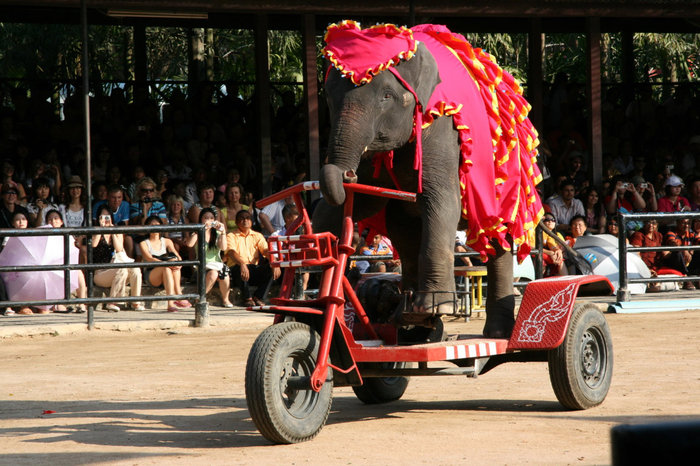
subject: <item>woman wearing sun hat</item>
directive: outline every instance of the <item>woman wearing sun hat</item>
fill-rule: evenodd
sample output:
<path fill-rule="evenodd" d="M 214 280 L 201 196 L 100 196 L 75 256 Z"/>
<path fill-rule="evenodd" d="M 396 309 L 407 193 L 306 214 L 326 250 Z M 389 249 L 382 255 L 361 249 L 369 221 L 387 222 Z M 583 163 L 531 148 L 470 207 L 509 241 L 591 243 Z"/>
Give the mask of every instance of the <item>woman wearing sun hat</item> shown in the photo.
<path fill-rule="evenodd" d="M 76 175 L 71 177 L 65 187 L 66 192 L 64 198 L 68 202 L 59 206 L 59 210 L 63 216 L 66 227 L 79 227 L 85 225 L 86 221 L 85 210 L 85 195 L 84 191 L 85 186 L 80 177 Z"/>

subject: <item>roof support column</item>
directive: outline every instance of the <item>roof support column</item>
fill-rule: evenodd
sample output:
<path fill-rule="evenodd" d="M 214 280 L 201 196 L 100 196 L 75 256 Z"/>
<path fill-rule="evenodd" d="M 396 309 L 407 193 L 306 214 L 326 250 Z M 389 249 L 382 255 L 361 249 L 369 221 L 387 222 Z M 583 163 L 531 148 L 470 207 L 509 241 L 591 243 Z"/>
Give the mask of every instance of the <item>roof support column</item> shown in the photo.
<path fill-rule="evenodd" d="M 540 18 L 534 18 L 530 20 L 530 29 L 528 37 L 528 71 L 527 94 L 528 100 L 532 106 L 529 116 L 530 120 L 538 131 L 542 134 L 543 128 L 543 45 L 542 23 Z"/>
<path fill-rule="evenodd" d="M 592 178 L 593 185 L 599 185 L 602 181 L 602 94 L 601 71 L 601 42 L 600 17 L 588 17 L 586 21 L 587 51 L 588 70 L 587 75 L 587 90 L 589 113 L 589 130 L 591 154 L 590 174 Z"/>
<path fill-rule="evenodd" d="M 258 14 L 255 18 L 255 50 L 256 100 L 255 105 L 257 116 L 258 139 L 260 158 L 260 164 L 258 174 L 258 179 L 261 195 L 266 196 L 272 193 L 271 123 L 270 94 L 269 53 L 268 30 L 268 17 L 264 14 Z"/>
<path fill-rule="evenodd" d="M 622 52 L 622 71 L 623 95 L 624 100 L 623 104 L 625 107 L 634 100 L 636 91 L 635 80 L 635 65 L 634 42 L 634 33 L 630 31 L 622 31 L 622 42 L 621 46 Z"/>
<path fill-rule="evenodd" d="M 147 61 L 145 24 L 138 24 L 133 27 L 134 55 L 134 78 L 136 83 L 136 87 L 145 86 L 147 79 Z"/>
<path fill-rule="evenodd" d="M 320 158 L 319 113 L 318 79 L 317 64 L 317 54 L 315 38 L 315 15 L 305 14 L 302 18 L 302 33 L 304 52 L 303 51 L 304 74 L 304 92 L 306 104 L 306 108 L 308 160 L 309 165 L 308 170 L 310 180 L 319 180 L 321 163 Z"/>

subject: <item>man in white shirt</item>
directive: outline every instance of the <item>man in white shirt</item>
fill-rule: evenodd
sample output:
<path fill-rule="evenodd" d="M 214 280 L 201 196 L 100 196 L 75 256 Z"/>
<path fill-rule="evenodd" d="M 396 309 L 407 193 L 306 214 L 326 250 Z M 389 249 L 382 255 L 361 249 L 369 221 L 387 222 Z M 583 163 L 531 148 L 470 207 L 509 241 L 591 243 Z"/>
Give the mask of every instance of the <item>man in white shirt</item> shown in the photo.
<path fill-rule="evenodd" d="M 566 234 L 570 234 L 570 228 L 569 223 L 572 218 L 577 215 L 585 216 L 585 210 L 582 202 L 574 197 L 575 193 L 575 187 L 573 181 L 569 179 L 565 179 L 560 183 L 559 190 L 559 196 L 550 200 L 548 204 L 551 212 L 556 217 L 556 229 L 561 232 Z"/>

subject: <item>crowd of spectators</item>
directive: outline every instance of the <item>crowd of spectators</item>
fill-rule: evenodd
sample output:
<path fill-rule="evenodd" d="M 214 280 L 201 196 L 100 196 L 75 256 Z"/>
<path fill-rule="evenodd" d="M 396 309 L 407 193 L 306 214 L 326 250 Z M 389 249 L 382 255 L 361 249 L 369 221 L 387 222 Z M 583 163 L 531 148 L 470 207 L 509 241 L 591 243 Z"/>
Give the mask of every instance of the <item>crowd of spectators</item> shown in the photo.
<path fill-rule="evenodd" d="M 546 213 L 544 221 L 573 246 L 578 235 L 608 234 L 618 237 L 620 231 L 617 218 L 618 212 L 633 213 L 700 212 L 700 128 L 699 97 L 688 85 L 679 85 L 665 101 L 655 97 L 650 86 L 643 87 L 638 97 L 627 105 L 623 105 L 609 92 L 603 103 L 603 179 L 601 185 L 594 185 L 586 174 L 590 159 L 589 151 L 581 135 L 582 121 L 581 107 L 569 105 L 575 100 L 576 92 L 565 94 L 563 106 L 560 100 L 550 100 L 550 104 L 560 106 L 557 112 L 561 119 L 548 118 L 541 148 L 547 160 L 545 175 L 550 178 L 543 186 L 543 196 Z M 687 246 L 700 244 L 700 223 L 685 219 L 676 222 L 660 220 L 630 221 L 625 226 L 628 244 L 636 246 Z M 700 272 L 700 253 L 696 259 L 693 251 L 641 252 L 641 257 L 654 277 L 658 274 L 696 275 Z M 562 269 L 561 249 L 554 240 L 545 241 L 545 261 L 549 275 L 569 272 Z M 683 288 L 696 289 L 700 282 L 684 281 Z M 659 291 L 660 284 L 648 284 L 647 291 Z M 550 117 L 555 108 L 549 107 Z"/>
<path fill-rule="evenodd" d="M 17 88 L 0 97 L 0 201 L 0 228 L 37 227 L 47 224 L 49 212 L 58 212 L 66 226 L 86 225 L 86 182 L 91 182 L 92 223 L 106 229 L 113 225 L 179 225 L 207 221 L 207 290 L 218 282 L 224 306 L 232 305 L 227 292 L 233 286 L 242 288 L 243 304 L 260 304 L 263 296 L 246 288 L 248 284 L 267 281 L 274 273 L 266 267 L 267 245 L 260 238 L 285 228 L 284 209 L 287 202 L 282 200 L 258 212 L 253 203 L 260 194 L 260 175 L 255 161 L 257 128 L 253 106 L 231 93 L 223 94 L 215 86 L 204 84 L 187 96 L 176 90 L 164 102 L 141 87 L 132 88 L 129 98 L 122 88 L 91 98 L 92 161 L 89 181 L 86 176 L 82 109 L 78 98 L 68 97 L 59 113 L 47 100 L 43 85 L 30 89 Z M 662 100 L 646 86 L 627 104 L 620 88 L 610 88 L 603 98 L 603 183 L 594 187 L 591 181 L 591 155 L 585 132 L 585 98 L 581 87 L 561 75 L 546 89 L 539 161 L 544 177 L 540 192 L 548 213 L 544 220 L 572 244 L 581 234 L 620 234 L 615 215 L 618 211 L 639 212 L 700 211 L 700 105 L 692 87 L 680 84 Z M 305 121 L 292 93 L 285 92 L 273 112 L 271 185 L 275 191 L 305 179 L 308 169 Z M 196 249 L 190 234 L 105 235 L 93 245 L 102 249 L 101 262 L 117 255 L 123 260 L 156 261 L 158 256 L 194 259 Z M 109 286 L 115 296 L 125 296 L 127 277 L 133 294 L 143 284 L 165 287 L 168 294 L 181 292 L 180 281 L 193 271 L 173 267 L 143 268 L 143 277 L 122 273 L 100 274 L 100 284 Z M 700 244 L 700 222 L 692 224 L 627 224 L 630 244 Z M 651 271 L 672 267 L 684 274 L 696 272 L 691 251 L 679 258 L 677 254 L 642 254 Z M 549 274 L 567 273 L 556 243 L 546 255 Z M 372 238 L 367 242 L 365 255 L 379 254 L 389 238 Z M 191 305 L 187 301 L 168 302 L 169 311 Z M 400 263 L 384 262 L 373 267 L 398 268 Z"/>
<path fill-rule="evenodd" d="M 247 248 L 251 241 L 240 227 L 241 223 L 266 234 L 284 225 L 280 209 L 259 214 L 253 203 L 260 195 L 260 176 L 255 161 L 257 129 L 251 102 L 219 92 L 214 86 L 204 84 L 188 97 L 175 89 L 164 106 L 142 87 L 133 88 L 130 98 L 122 89 L 114 89 L 110 95 L 98 95 L 91 99 L 92 160 L 90 168 L 93 224 L 107 230 L 110 226 L 205 223 L 207 248 L 207 291 L 218 281 L 222 305 L 230 308 L 229 283 L 243 289 L 243 304 L 260 303 L 262 295 L 251 293 L 247 286 L 252 271 L 252 281 L 257 284 L 257 269 L 266 269 L 267 246 L 257 245 L 258 251 L 234 251 L 227 244 Z M 39 227 L 49 224 L 47 216 L 52 212 L 58 212 L 67 227 L 87 225 L 87 192 L 82 109 L 78 98 L 68 97 L 60 113 L 48 101 L 44 85 L 28 88 L 18 88 L 0 96 L 0 198 L 0 228 Z M 291 91 L 279 95 L 280 105 L 273 109 L 272 162 L 272 186 L 275 191 L 302 180 L 308 171 L 304 119 Z M 179 233 L 143 236 L 127 234 L 119 235 L 106 232 L 93 238 L 97 262 L 138 261 L 146 263 L 168 255 L 188 259 L 196 258 L 196 236 Z M 181 294 L 181 274 L 194 281 L 194 270 L 182 270 L 178 267 L 145 267 L 141 268 L 107 269 L 95 273 L 95 283 L 110 290 L 110 296 L 127 296 L 127 280 L 132 296 L 139 296 L 142 284 L 157 287 L 163 286 L 168 294 Z M 168 311 L 190 306 L 189 301 L 168 301 Z M 86 260 L 86 243 L 79 241 L 82 262 Z M 126 305 L 108 304 L 104 308 L 116 311 Z M 240 219 L 238 214 L 250 210 L 254 215 Z M 133 309 L 144 309 L 143 303 L 132 302 Z M 20 313 L 31 313 L 33 309 L 27 308 Z"/>

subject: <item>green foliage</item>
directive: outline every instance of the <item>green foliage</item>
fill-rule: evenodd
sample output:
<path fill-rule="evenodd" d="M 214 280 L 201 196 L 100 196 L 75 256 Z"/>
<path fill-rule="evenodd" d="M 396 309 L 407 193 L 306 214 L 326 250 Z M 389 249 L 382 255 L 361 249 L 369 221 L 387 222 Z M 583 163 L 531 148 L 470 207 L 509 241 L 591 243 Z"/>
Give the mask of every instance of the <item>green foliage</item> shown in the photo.
<path fill-rule="evenodd" d="M 526 82 L 527 78 L 527 57 L 528 47 L 526 34 L 514 34 L 496 33 L 492 34 L 480 33 L 468 33 L 463 34 L 473 47 L 481 49 L 493 56 L 501 67 L 510 73 L 522 84 Z"/>
<path fill-rule="evenodd" d="M 698 52 L 700 48 L 700 34 L 674 34 L 638 33 L 634 36 L 636 78 L 639 82 L 698 81 Z"/>
<path fill-rule="evenodd" d="M 17 86 L 24 80 L 51 80 L 59 82 L 78 81 L 81 77 L 81 31 L 79 26 L 34 24 L 0 23 L 0 79 Z M 699 34 L 661 34 L 639 33 L 634 35 L 636 78 L 638 82 L 667 82 L 698 81 L 700 38 Z M 198 37 L 204 44 L 202 62 L 206 69 L 206 78 L 216 82 L 228 82 L 234 91 L 247 98 L 253 95 L 255 87 L 254 35 L 252 30 L 214 29 Z M 103 81 L 102 92 L 108 92 L 112 82 L 123 83 L 134 79 L 134 51 L 133 28 L 125 26 L 94 26 L 89 27 L 89 44 L 92 81 Z M 191 78 L 189 71 L 192 29 L 182 28 L 148 27 L 146 31 L 147 80 L 185 82 Z M 303 46 L 300 32 L 295 31 L 270 31 L 268 36 L 270 77 L 276 96 L 291 89 L 299 101 L 303 71 Z M 558 72 L 566 72 L 572 82 L 584 83 L 586 74 L 586 44 L 584 34 L 547 34 L 544 53 L 544 78 L 551 83 Z M 524 84 L 527 76 L 527 34 L 464 34 L 474 47 L 482 48 L 495 57 L 497 62 Z M 603 79 L 610 84 L 622 80 L 621 34 L 604 34 L 602 47 Z M 317 37 L 319 80 L 324 76 L 323 62 L 320 56 L 321 42 Z"/>

